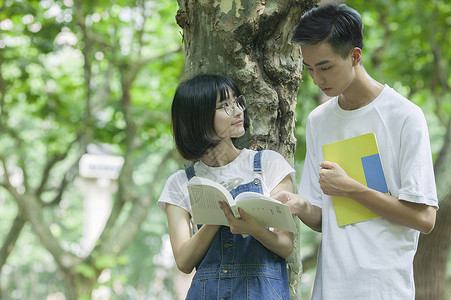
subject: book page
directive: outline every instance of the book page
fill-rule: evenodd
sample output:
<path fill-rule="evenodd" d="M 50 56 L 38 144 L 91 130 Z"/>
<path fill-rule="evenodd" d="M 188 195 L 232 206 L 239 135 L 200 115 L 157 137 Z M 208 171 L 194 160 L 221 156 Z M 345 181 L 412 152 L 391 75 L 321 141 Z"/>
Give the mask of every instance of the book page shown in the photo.
<path fill-rule="evenodd" d="M 255 192 L 243 192 L 236 197 L 235 201 L 238 202 L 248 198 L 255 199 L 255 198 L 267 200 L 268 201 L 277 203 L 282 204 L 284 204 L 279 201 L 274 199 L 267 196 L 266 195 Z"/>
<path fill-rule="evenodd" d="M 217 201 L 223 201 L 227 202 L 227 199 L 222 192 L 215 188 L 207 185 L 189 185 L 188 188 L 191 204 L 194 223 L 197 224 L 224 225 L 229 226 L 226 218 Z"/>
<path fill-rule="evenodd" d="M 243 209 L 247 213 L 254 217 L 261 224 L 266 227 L 273 227 L 288 231 L 295 232 L 296 228 L 293 217 L 288 206 L 276 200 L 255 192 L 243 192 L 236 197 L 237 206 Z"/>
<path fill-rule="evenodd" d="M 235 205 L 235 201 L 229 191 L 225 187 L 218 183 L 209 179 L 195 176 L 188 181 L 188 189 L 192 210 L 192 216 L 196 224 L 225 225 L 229 226 L 226 218 L 217 201 L 223 201 L 229 203 L 232 211 L 238 219 L 240 216 L 237 208 Z"/>

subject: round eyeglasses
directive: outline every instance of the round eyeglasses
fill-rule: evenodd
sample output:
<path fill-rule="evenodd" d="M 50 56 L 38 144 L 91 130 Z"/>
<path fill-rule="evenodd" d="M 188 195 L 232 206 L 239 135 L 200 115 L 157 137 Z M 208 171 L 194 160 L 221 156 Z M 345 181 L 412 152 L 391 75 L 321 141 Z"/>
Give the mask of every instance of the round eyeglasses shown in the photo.
<path fill-rule="evenodd" d="M 226 113 L 231 116 L 233 115 L 234 109 L 236 106 L 240 111 L 244 111 L 246 109 L 244 105 L 245 99 L 243 95 L 241 95 L 236 98 L 236 99 L 232 101 L 228 100 L 223 103 L 219 108 L 216 108 L 216 110 L 222 109 L 223 108 Z"/>

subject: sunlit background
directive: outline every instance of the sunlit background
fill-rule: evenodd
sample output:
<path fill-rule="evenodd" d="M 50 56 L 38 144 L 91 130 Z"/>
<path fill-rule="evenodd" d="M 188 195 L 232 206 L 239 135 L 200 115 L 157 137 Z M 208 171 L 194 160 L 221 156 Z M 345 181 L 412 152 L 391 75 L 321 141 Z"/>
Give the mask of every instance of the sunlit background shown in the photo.
<path fill-rule="evenodd" d="M 165 0 L 109 1 L 54 0 L 28 1 L 3 0 L 0 5 L 0 238 L 2 245 L 0 256 L 0 299 L 67 299 L 68 287 L 78 290 L 80 299 L 183 299 L 192 277 L 178 272 L 172 257 L 165 216 L 155 204 L 168 176 L 185 165 L 174 150 L 170 126 L 170 106 L 175 88 L 184 77 L 184 57 L 182 31 L 176 23 L 177 2 Z M 364 0 L 346 2 L 361 12 L 365 26 L 364 65 L 376 80 L 388 84 L 422 107 L 428 121 L 434 160 L 442 150 L 451 114 L 449 63 L 451 59 L 450 41 L 451 5 L 448 1 Z M 298 181 L 305 154 L 304 127 L 307 114 L 324 99 L 306 74 L 299 90 L 296 120 L 297 151 L 295 161 Z M 308 299 L 315 273 L 317 251 L 320 235 L 302 225 L 300 250 L 304 266 L 301 289 L 304 299 Z M 93 293 L 83 293 L 83 286 L 93 287 Z M 451 269 L 447 267 L 447 282 L 451 283 Z M 449 232 L 443 239 L 450 239 Z"/>

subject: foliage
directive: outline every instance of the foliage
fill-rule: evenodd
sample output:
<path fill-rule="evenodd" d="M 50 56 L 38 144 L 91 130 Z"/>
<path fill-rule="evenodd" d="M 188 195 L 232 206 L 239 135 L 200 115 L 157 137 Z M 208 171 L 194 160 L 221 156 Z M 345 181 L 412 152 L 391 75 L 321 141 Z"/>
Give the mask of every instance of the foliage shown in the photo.
<path fill-rule="evenodd" d="M 0 225 L 2 240 L 6 241 L 8 232 L 13 232 L 14 215 L 20 219 L 20 206 L 13 201 L 28 194 L 39 195 L 38 200 L 45 209 L 42 216 L 51 233 L 63 250 L 81 259 L 75 270 L 84 278 L 97 280 L 99 270 L 119 270 L 128 277 L 126 282 L 120 274 L 96 286 L 110 286 L 115 279 L 124 282 L 124 287 L 141 285 L 142 290 L 148 290 L 156 267 L 152 258 L 159 253 L 163 235 L 166 231 L 164 216 L 155 205 L 149 206 L 149 216 L 142 225 L 136 240 L 121 256 L 111 253 L 95 252 L 91 260 L 83 260 L 87 253 L 81 246 L 83 219 L 83 193 L 76 175 L 77 163 L 81 154 L 87 151 L 106 151 L 111 154 L 124 156 L 133 163 L 130 181 L 135 190 L 130 199 L 143 197 L 152 203 L 156 198 L 166 176 L 177 168 L 180 162 L 167 163 L 163 173 L 156 167 L 164 160 L 174 160 L 173 156 L 164 156 L 173 150 L 169 122 L 170 99 L 182 73 L 184 60 L 179 29 L 175 23 L 176 3 L 165 1 L 55 1 L 7 1 L 0 3 L 0 157 L 3 165 L 0 169 L 0 199 L 2 206 Z M 1 296 L 9 298 L 31 298 L 26 295 L 42 298 L 49 294 L 64 293 L 64 278 L 51 255 L 35 234 L 34 222 L 19 230 L 17 242 L 2 245 L 12 253 L 2 253 L 2 275 Z M 120 212 L 113 227 L 119 228 L 126 223 L 134 205 L 128 202 Z M 135 128 L 136 138 L 129 144 L 127 138 L 130 128 Z M 141 268 L 146 276 L 136 276 L 132 268 Z M 123 202 L 122 194 L 115 194 L 115 202 Z M 5 170 L 9 172 L 11 182 L 6 181 Z M 30 278 L 23 283 L 14 278 Z M 15 189 L 19 194 L 10 193 Z"/>
<path fill-rule="evenodd" d="M 170 299 L 173 287 L 174 267 L 168 253 L 166 219 L 155 203 L 167 177 L 183 164 L 173 153 L 170 126 L 170 105 L 175 88 L 183 75 L 184 54 L 181 50 L 182 44 L 181 30 L 175 23 L 176 1 L 152 0 L 116 0 L 112 1 L 50 0 L 17 1 L 6 0 L 0 3 L 0 206 L 0 239 L 6 241 L 15 221 L 20 222 L 24 209 L 14 200 L 36 190 L 44 211 L 41 216 L 62 249 L 80 260 L 75 270 L 83 279 L 94 278 L 97 293 L 104 291 L 112 299 L 130 299 L 140 297 Z M 365 25 L 364 64 L 370 74 L 380 81 L 388 84 L 422 107 L 428 120 L 434 158 L 442 146 L 451 111 L 450 90 L 451 79 L 442 75 L 451 60 L 449 32 L 451 27 L 450 6 L 443 0 L 413 2 L 405 0 L 375 1 L 349 0 L 348 4 L 361 12 Z M 80 243 L 83 224 L 83 193 L 76 175 L 78 158 L 89 149 L 126 157 L 132 168 L 126 181 L 129 189 L 120 187 L 113 200 L 123 206 L 111 229 L 113 237 L 126 223 L 133 208 L 133 199 L 150 199 L 147 217 L 139 226 L 140 230 L 131 244 L 120 253 L 95 252 L 91 260 L 84 260 L 86 254 Z M 0 299 L 29 299 L 64 294 L 64 274 L 36 232 L 35 224 L 27 221 L 16 241 L 1 248 L 13 251 L 1 254 Z M 297 151 L 295 161 L 298 180 L 305 154 L 305 122 L 307 114 L 318 104 L 319 92 L 306 73 L 300 86 L 296 116 Z M 303 293 L 308 294 L 314 274 L 313 270 L 318 236 L 304 227 L 301 236 L 301 249 L 306 269 L 303 278 Z M 161 280 L 163 288 L 154 281 L 155 276 Z M 5 171 L 9 171 L 10 187 L 6 179 Z"/>

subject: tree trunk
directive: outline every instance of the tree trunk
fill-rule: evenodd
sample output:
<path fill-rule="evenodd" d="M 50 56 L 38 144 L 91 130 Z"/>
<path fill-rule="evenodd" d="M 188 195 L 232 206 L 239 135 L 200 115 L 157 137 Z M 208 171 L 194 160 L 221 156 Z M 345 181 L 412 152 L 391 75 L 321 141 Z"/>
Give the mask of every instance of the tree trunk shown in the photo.
<path fill-rule="evenodd" d="M 447 132 L 443 146 L 439 155 L 435 163 L 435 174 L 440 208 L 437 212 L 437 218 L 434 230 L 428 235 L 421 235 L 417 252 L 414 263 L 414 269 L 416 289 L 416 299 L 421 300 L 440 300 L 445 299 L 447 274 L 446 273 L 450 245 L 451 227 L 451 222 L 448 221 L 451 214 L 451 191 L 449 187 L 451 175 L 451 169 L 448 167 L 451 163 L 451 122 L 449 120 Z"/>
<path fill-rule="evenodd" d="M 296 140 L 294 136 L 295 110 L 298 89 L 302 76 L 302 60 L 300 47 L 290 42 L 294 26 L 304 11 L 313 6 L 317 2 L 309 0 L 223 1 L 215 0 L 207 1 L 195 0 L 191 1 L 177 0 L 180 8 L 177 14 L 177 22 L 183 29 L 186 60 L 185 67 L 187 78 L 200 73 L 215 73 L 230 77 L 238 84 L 246 98 L 251 124 L 249 133 L 239 141 L 240 145 L 253 149 L 270 149 L 280 152 L 289 162 L 293 163 L 296 149 Z M 300 289 L 301 263 L 298 248 L 296 248 L 288 262 L 292 299 L 300 299 Z M 298 247 L 299 236 L 295 236 L 295 246 Z"/>
<path fill-rule="evenodd" d="M 429 39 L 432 54 L 434 58 L 433 63 L 433 70 L 430 87 L 435 100 L 436 108 L 435 112 L 437 117 L 446 129 L 446 134 L 443 145 L 434 165 L 436 182 L 440 208 L 437 212 L 436 226 L 430 235 L 421 235 L 417 252 L 414 263 L 414 268 L 416 291 L 416 299 L 421 300 L 441 300 L 446 298 L 447 266 L 450 246 L 451 228 L 451 223 L 448 218 L 451 214 L 451 170 L 449 167 L 451 163 L 451 120 L 443 110 L 450 88 L 448 81 L 449 76 L 447 66 L 439 40 L 436 36 L 431 35 Z M 437 20 L 439 19 L 438 6 L 434 5 L 431 31 L 434 32 L 439 24 Z"/>

